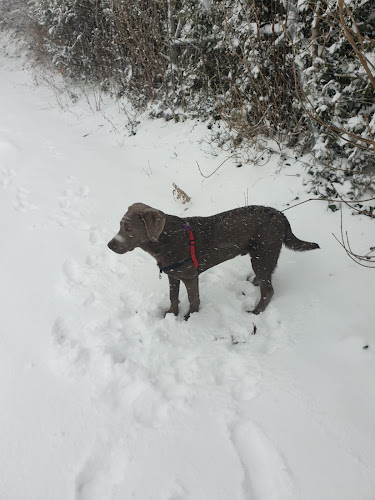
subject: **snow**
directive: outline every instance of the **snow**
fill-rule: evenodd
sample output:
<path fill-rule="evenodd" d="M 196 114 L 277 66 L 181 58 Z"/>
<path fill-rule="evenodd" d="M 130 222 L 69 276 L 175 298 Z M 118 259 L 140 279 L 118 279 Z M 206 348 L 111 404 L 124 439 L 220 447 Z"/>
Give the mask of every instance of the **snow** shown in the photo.
<path fill-rule="evenodd" d="M 200 174 L 195 162 L 207 176 L 230 155 L 216 150 L 204 125 L 196 122 L 178 123 L 141 119 L 135 135 L 128 135 L 125 115 L 118 113 L 116 103 L 104 102 L 95 114 L 84 99 L 65 111 L 58 106 L 52 89 L 34 85 L 30 72 L 2 54 L 0 69 L 0 159 L 1 261 L 0 436 L 0 498 L 10 500 L 146 500 L 317 500 L 371 500 L 375 493 L 375 366 L 373 272 L 357 265 L 348 258 L 331 234 L 339 234 L 340 214 L 329 212 L 324 202 L 310 202 L 285 212 L 297 237 L 320 243 L 321 250 L 297 254 L 284 248 L 274 278 L 275 294 L 265 313 L 254 317 L 245 311 L 257 303 L 259 290 L 246 280 L 251 271 L 248 257 L 239 257 L 201 275 L 201 311 L 184 322 L 188 299 L 183 292 L 180 317 L 162 317 L 168 305 L 168 286 L 166 276 L 159 280 L 156 263 L 140 249 L 122 256 L 111 253 L 106 244 L 118 231 L 119 222 L 131 203 L 140 201 L 177 215 L 209 215 L 248 203 L 269 205 L 279 209 L 308 197 L 302 182 L 305 171 L 300 161 L 292 160 L 280 167 L 280 155 L 263 153 L 262 166 L 248 163 L 237 169 L 234 157 L 206 180 Z M 356 252 L 365 254 L 374 243 L 373 221 L 344 211 L 344 224 Z M 174 182 L 192 198 L 187 206 L 173 196 Z"/>

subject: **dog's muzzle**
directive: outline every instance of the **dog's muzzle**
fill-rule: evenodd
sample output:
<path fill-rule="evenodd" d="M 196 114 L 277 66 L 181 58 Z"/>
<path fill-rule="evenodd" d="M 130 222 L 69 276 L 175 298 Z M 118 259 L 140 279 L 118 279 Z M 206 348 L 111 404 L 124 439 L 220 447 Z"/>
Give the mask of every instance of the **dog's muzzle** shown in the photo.
<path fill-rule="evenodd" d="M 120 235 L 116 235 L 108 244 L 108 248 L 115 252 L 119 254 L 123 254 L 131 250 L 133 250 L 133 248 L 128 248 L 125 244 L 125 239 L 124 237 Z"/>

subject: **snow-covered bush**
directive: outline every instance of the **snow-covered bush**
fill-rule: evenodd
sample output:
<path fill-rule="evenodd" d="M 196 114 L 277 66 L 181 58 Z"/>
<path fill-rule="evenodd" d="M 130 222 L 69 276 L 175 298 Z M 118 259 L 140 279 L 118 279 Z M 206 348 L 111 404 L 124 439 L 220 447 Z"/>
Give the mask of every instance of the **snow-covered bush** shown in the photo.
<path fill-rule="evenodd" d="M 108 19 L 105 9 L 96 2 L 89 0 L 78 1 L 74 0 L 31 0 L 29 4 L 33 15 L 39 24 L 44 30 L 44 45 L 46 50 L 52 57 L 53 62 L 62 74 L 70 76 L 78 76 L 82 78 L 97 76 L 99 71 L 104 77 L 112 71 L 108 64 L 108 58 L 105 54 L 108 50 L 109 34 L 113 26 L 112 19 Z M 109 54 L 109 61 L 113 59 L 113 54 Z"/>
<path fill-rule="evenodd" d="M 371 0 L 351 0 L 345 4 L 342 0 L 320 0 L 300 3 L 300 21 L 298 33 L 299 38 L 295 45 L 301 83 L 300 104 L 306 116 L 312 122 L 310 142 L 313 151 L 318 161 L 312 168 L 314 189 L 322 195 L 328 190 L 331 197 L 332 191 L 328 184 L 333 181 L 342 184 L 349 180 L 350 184 L 349 193 L 353 198 L 364 195 L 365 191 L 374 189 L 375 155 L 375 44 L 375 14 Z"/>
<path fill-rule="evenodd" d="M 296 112 L 293 103 L 293 82 L 292 47 L 286 41 L 284 34 L 284 25 L 287 14 L 283 2 L 278 0 L 267 0 L 261 3 L 247 0 L 224 0 L 220 2 L 183 0 L 169 5 L 169 9 L 173 11 L 174 25 L 170 34 L 170 44 L 173 54 L 169 70 L 175 75 L 175 85 L 170 86 L 170 92 L 161 96 L 167 101 L 169 107 L 180 107 L 201 118 L 222 119 L 228 124 L 233 133 L 234 142 L 240 142 L 244 139 L 251 139 L 260 134 L 273 137 L 295 130 Z"/>
<path fill-rule="evenodd" d="M 52 61 L 62 74 L 69 77 L 95 81 L 107 88 L 119 93 L 130 92 L 142 101 L 152 98 L 155 90 L 160 84 L 161 76 L 165 73 L 167 64 L 164 57 L 167 5 L 166 1 L 150 0 L 64 0 L 29 0 L 31 14 L 44 30 L 43 42 L 46 53 L 52 57 Z"/>
<path fill-rule="evenodd" d="M 29 0 L 30 10 L 39 27 L 38 40 L 62 75 L 86 81 L 95 81 L 105 90 L 113 91 L 118 95 L 126 94 L 138 108 L 149 104 L 152 114 L 178 120 L 187 115 L 213 122 L 222 119 L 227 125 L 227 140 L 233 147 L 245 141 L 257 141 L 260 136 L 270 137 L 282 143 L 311 149 L 316 158 L 316 165 L 311 165 L 315 192 L 327 194 L 327 182 L 340 182 L 353 198 L 372 188 L 375 165 L 375 15 L 371 0 L 269 0 L 253 0 Z"/>
<path fill-rule="evenodd" d="M 292 95 L 290 91 L 293 85 L 291 57 L 291 50 L 284 41 L 283 28 L 286 13 L 281 0 L 267 0 L 259 5 L 253 1 L 168 0 L 29 0 L 32 14 L 44 31 L 44 47 L 61 73 L 71 77 L 96 80 L 103 84 L 109 80 L 115 83 L 119 92 L 126 92 L 142 102 L 155 99 L 162 103 L 161 108 L 187 112 L 200 117 L 224 118 L 240 137 L 252 137 L 255 132 L 271 135 L 284 130 L 289 125 L 292 108 Z"/>

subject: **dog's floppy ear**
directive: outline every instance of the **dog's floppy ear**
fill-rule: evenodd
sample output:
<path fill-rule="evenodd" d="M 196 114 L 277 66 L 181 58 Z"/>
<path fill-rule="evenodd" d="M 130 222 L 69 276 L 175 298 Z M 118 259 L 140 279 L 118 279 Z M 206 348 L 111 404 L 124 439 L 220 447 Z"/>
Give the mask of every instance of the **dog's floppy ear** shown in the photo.
<path fill-rule="evenodd" d="M 149 238 L 152 242 L 156 242 L 163 230 L 165 225 L 165 219 L 161 213 L 154 209 L 150 208 L 142 213 L 141 217 L 146 227 L 146 231 Z"/>

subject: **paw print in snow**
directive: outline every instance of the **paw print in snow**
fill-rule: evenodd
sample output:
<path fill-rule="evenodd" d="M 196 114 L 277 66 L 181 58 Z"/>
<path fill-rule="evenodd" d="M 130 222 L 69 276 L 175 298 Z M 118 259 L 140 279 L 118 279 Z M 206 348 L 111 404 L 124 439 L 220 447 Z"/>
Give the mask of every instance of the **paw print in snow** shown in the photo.
<path fill-rule="evenodd" d="M 84 225 L 83 221 L 88 211 L 89 187 L 84 185 L 78 185 L 78 181 L 73 177 L 68 177 L 68 187 L 64 190 L 62 194 L 58 199 L 60 209 L 55 219 L 60 225 L 64 226 L 68 225 L 88 229 Z"/>
<path fill-rule="evenodd" d="M 0 186 L 5 190 L 9 188 L 13 183 L 15 176 L 16 178 L 16 173 L 14 169 L 8 168 L 3 168 L 1 171 L 1 175 Z"/>

